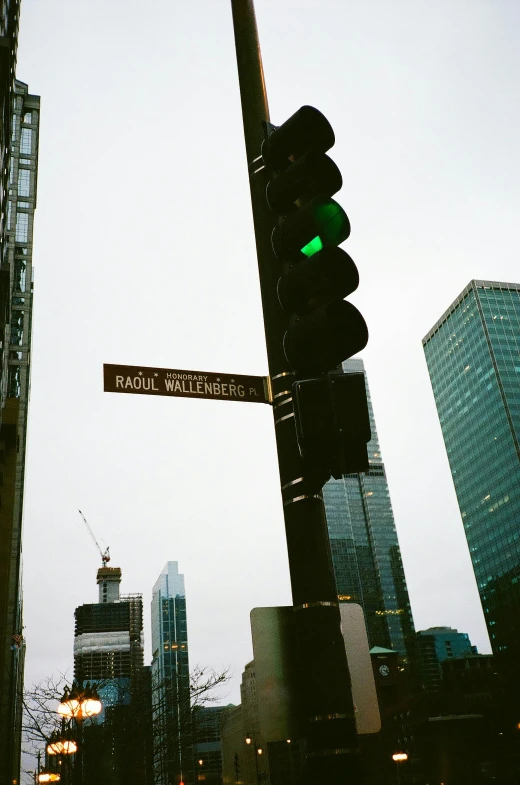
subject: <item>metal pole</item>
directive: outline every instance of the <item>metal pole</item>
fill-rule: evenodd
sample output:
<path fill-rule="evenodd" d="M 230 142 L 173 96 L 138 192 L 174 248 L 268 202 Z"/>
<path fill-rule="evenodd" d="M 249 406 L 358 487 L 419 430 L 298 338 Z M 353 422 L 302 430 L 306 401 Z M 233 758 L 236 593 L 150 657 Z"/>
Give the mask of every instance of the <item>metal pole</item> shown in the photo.
<path fill-rule="evenodd" d="M 240 766 L 239 761 L 239 757 L 237 752 L 235 752 L 234 755 L 235 780 L 235 785 L 239 785 L 239 772 Z"/>
<path fill-rule="evenodd" d="M 75 785 L 83 785 L 83 720 L 75 716 L 77 746 L 77 750 L 75 754 L 74 775 L 74 779 Z"/>
<path fill-rule="evenodd" d="M 283 338 L 287 325 L 287 317 L 279 305 L 277 293 L 280 265 L 273 252 L 270 240 L 274 222 L 265 198 L 267 175 L 259 155 L 264 135 L 263 122 L 270 121 L 253 0 L 231 0 L 247 159 L 249 175 L 267 351 L 273 398 L 273 409 L 277 448 L 299 656 L 298 671 L 301 723 L 300 737 L 306 741 L 306 766 L 301 780 L 326 785 L 349 785 L 360 781 L 356 730 L 347 661 L 340 625 L 339 607 L 331 557 L 327 526 L 322 496 L 306 478 L 297 443 L 291 389 L 295 376 L 283 353 Z"/>

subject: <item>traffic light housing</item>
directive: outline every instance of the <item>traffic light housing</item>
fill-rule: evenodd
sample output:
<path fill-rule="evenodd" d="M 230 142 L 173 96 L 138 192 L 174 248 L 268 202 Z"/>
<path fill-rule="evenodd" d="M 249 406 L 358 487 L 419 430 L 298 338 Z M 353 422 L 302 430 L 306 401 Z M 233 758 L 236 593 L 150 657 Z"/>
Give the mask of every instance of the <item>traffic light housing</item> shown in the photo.
<path fill-rule="evenodd" d="M 357 288 L 359 280 L 356 265 L 347 253 L 337 247 L 350 235 L 350 223 L 345 211 L 332 197 L 342 187 L 342 178 L 338 167 L 325 153 L 333 146 L 335 139 L 331 125 L 321 112 L 311 106 L 303 106 L 279 127 L 266 125 L 266 136 L 262 148 L 262 158 L 269 175 L 265 198 L 277 219 L 272 234 L 273 251 L 280 263 L 280 279 L 278 285 L 278 295 L 281 306 L 288 315 L 288 326 L 283 341 L 284 354 L 289 364 L 298 374 L 320 374 L 334 369 L 344 360 L 363 349 L 368 339 L 368 329 L 362 316 L 356 308 L 344 299 Z"/>
<path fill-rule="evenodd" d="M 293 390 L 297 438 L 301 456 L 307 465 L 310 475 L 322 479 L 332 476 L 338 480 L 344 474 L 367 472 L 369 468 L 367 450 L 367 444 L 371 437 L 364 373 L 330 373 L 319 378 L 301 380 L 294 383 Z"/>

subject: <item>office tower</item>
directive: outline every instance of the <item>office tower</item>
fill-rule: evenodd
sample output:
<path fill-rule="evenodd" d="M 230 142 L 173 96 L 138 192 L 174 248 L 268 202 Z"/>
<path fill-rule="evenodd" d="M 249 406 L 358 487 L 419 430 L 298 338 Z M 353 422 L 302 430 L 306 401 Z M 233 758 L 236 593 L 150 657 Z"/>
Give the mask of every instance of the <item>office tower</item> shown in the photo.
<path fill-rule="evenodd" d="M 324 487 L 323 492 L 337 590 L 340 601 L 360 603 L 364 610 L 370 647 L 376 646 L 392 649 L 412 660 L 415 645 L 413 621 L 388 488 L 363 361 L 359 359 L 349 359 L 342 364 L 343 372 L 364 372 L 372 437 L 368 445 L 369 473 L 344 475 L 340 480 L 331 479 Z"/>
<path fill-rule="evenodd" d="M 424 350 L 453 480 L 493 651 L 502 667 L 510 667 L 510 678 L 515 678 L 520 649 L 520 285 L 490 281 L 472 280 L 423 339 Z"/>
<path fill-rule="evenodd" d="M 32 305 L 32 258 L 33 220 L 36 201 L 40 97 L 29 94 L 27 84 L 15 80 L 12 91 L 2 92 L 3 112 L 2 123 L 6 120 L 6 101 L 11 99 L 10 125 L 11 139 L 3 139 L 2 157 L 7 149 L 10 154 L 10 167 L 3 156 L 2 173 L 2 210 L 6 219 L 0 239 L 1 248 L 0 285 L 0 784 L 4 775 L 9 784 L 19 776 L 21 705 L 24 653 L 21 583 L 21 540 L 30 359 Z M 0 57 L 5 56 L 10 45 L 8 37 L 0 40 Z M 9 171 L 9 183 L 6 191 L 4 164 Z M 11 2 L 7 14 L 11 14 L 17 5 Z"/>
<path fill-rule="evenodd" d="M 151 609 L 152 639 L 152 680 L 154 771 L 154 785 L 177 785 L 181 782 L 189 784 L 193 781 L 193 752 L 191 742 L 191 718 L 188 643 L 184 576 L 178 572 L 178 562 L 167 562 L 154 586 Z"/>
<path fill-rule="evenodd" d="M 144 666 L 143 613 L 142 594 L 120 594 L 121 569 L 104 566 L 97 570 L 99 602 L 82 605 L 75 609 L 74 678 L 83 687 L 88 682 L 95 685 L 104 707 L 93 727 L 89 725 L 84 734 L 83 772 L 87 782 L 89 775 L 111 785 L 139 785 L 151 771 L 151 761 L 147 761 L 148 741 L 146 731 L 151 719 L 151 685 L 147 685 L 149 677 Z"/>
<path fill-rule="evenodd" d="M 478 654 L 477 647 L 472 645 L 468 634 L 449 627 L 434 627 L 417 632 L 417 640 L 423 687 L 428 690 L 435 690 L 440 689 L 442 682 L 442 670 L 441 663 L 448 659 L 464 657 Z"/>
<path fill-rule="evenodd" d="M 228 706 L 195 706 L 192 713 L 192 735 L 195 766 L 197 774 L 196 781 L 203 781 L 208 785 L 222 785 L 222 753 L 220 732 L 223 718 L 232 704 Z"/>

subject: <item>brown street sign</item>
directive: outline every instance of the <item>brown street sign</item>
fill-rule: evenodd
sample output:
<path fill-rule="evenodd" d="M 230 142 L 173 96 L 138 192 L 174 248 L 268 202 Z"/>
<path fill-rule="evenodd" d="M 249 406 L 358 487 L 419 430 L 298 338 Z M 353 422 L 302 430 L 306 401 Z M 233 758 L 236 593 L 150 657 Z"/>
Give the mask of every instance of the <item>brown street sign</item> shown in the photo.
<path fill-rule="evenodd" d="M 270 403 L 267 377 L 238 375 L 135 366 L 104 364 L 104 392 L 111 392 L 168 396 Z"/>

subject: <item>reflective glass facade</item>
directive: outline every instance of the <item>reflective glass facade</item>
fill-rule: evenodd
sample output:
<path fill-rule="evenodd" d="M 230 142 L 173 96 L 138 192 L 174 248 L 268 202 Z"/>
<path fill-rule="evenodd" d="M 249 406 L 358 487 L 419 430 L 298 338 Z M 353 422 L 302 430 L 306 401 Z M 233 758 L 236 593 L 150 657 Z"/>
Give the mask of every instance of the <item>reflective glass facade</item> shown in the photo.
<path fill-rule="evenodd" d="M 364 608 L 370 647 L 377 646 L 392 649 L 411 658 L 415 647 L 415 635 L 409 600 L 385 472 L 381 454 L 367 380 L 365 374 L 372 437 L 368 445 L 369 473 L 346 475 L 340 480 L 330 480 L 324 487 L 323 492 L 337 589 L 340 600 L 359 603 Z M 344 372 L 365 372 L 362 360 L 352 359 L 343 363 Z"/>
<path fill-rule="evenodd" d="M 520 654 L 520 295 L 520 284 L 473 280 L 464 290 L 422 341 L 456 492 L 493 651 L 504 661 L 517 659 Z"/>
<path fill-rule="evenodd" d="M 167 562 L 153 589 L 152 610 L 152 685 L 154 785 L 169 785 L 173 783 L 185 782 L 189 785 L 193 782 L 193 751 L 191 741 L 190 679 L 189 668 L 186 603 L 183 575 L 178 573 L 178 562 Z"/>

